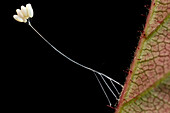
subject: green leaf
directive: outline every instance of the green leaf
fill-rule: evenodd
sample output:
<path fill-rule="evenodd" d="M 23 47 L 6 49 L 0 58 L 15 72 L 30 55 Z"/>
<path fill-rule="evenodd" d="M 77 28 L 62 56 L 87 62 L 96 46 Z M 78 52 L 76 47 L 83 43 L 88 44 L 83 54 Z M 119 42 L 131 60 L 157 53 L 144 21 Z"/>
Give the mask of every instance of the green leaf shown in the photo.
<path fill-rule="evenodd" d="M 127 76 L 123 91 L 122 91 L 120 99 L 118 106 L 116 110 L 116 113 L 170 113 L 170 0 L 153 0 L 151 6 L 147 20 L 145 26 L 144 31 L 141 36 L 140 39 L 135 55 L 134 59 L 131 65 L 130 71 L 128 76 Z"/>

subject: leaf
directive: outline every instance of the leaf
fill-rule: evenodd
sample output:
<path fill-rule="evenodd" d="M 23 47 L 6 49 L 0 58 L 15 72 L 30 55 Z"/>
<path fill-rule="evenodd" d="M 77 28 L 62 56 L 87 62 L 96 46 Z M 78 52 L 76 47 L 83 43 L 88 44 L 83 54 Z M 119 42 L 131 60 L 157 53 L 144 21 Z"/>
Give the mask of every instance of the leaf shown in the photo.
<path fill-rule="evenodd" d="M 132 62 L 128 76 L 127 76 L 123 91 L 122 92 L 118 106 L 116 110 L 116 113 L 170 113 L 170 0 L 153 0 L 151 6 L 147 19 L 144 30 L 140 38 L 140 39 L 135 55 L 133 62 Z"/>

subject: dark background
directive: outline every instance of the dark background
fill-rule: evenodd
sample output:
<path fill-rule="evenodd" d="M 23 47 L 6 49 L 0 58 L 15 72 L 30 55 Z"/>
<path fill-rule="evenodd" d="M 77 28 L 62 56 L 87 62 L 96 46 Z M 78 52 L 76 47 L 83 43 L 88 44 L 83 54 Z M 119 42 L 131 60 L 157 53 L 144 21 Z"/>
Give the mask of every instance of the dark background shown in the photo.
<path fill-rule="evenodd" d="M 70 112 L 79 113 L 83 112 L 90 113 L 113 113 L 114 110 L 106 106 L 108 103 L 93 73 L 74 64 L 66 59 L 55 51 L 40 38 L 27 24 L 18 22 L 13 19 L 13 15 L 16 14 L 15 10 L 21 6 L 31 2 L 34 12 L 34 16 L 31 20 L 32 25 L 50 42 L 58 49 L 68 56 L 76 61 L 101 72 L 104 73 L 122 84 L 124 84 L 127 74 L 125 71 L 130 67 L 140 34 L 138 31 L 142 31 L 147 17 L 140 15 L 142 14 L 146 15 L 148 11 L 145 5 L 150 5 L 150 0 L 133 0 L 129 1 L 125 0 L 108 2 L 104 1 L 76 1 L 32 0 L 12 0 L 2 4 L 8 7 L 4 8 L 5 15 L 1 14 L 4 20 L 0 22 L 3 29 L 1 31 L 1 41 L 2 49 L 1 53 L 2 57 L 1 70 L 1 89 L 3 104 L 6 111 L 15 111 L 19 112 L 34 111 L 38 112 L 43 111 L 49 113 L 53 112 L 66 113 Z M 112 94 L 108 92 L 110 98 L 113 104 L 117 103 Z"/>

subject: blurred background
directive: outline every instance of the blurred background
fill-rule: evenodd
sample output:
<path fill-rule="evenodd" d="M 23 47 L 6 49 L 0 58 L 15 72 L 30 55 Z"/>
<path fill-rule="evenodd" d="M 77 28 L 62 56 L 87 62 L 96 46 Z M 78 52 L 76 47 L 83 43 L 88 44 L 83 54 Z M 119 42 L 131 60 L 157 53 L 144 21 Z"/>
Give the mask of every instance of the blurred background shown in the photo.
<path fill-rule="evenodd" d="M 75 61 L 99 71 L 114 79 L 122 84 L 124 84 L 127 75 L 126 71 L 128 70 L 133 59 L 133 56 L 137 46 L 139 38 L 144 26 L 150 3 L 150 0 L 143 0 L 129 1 L 125 0 L 108 2 L 109 1 L 56 1 L 50 0 L 46 1 L 30 0 L 16 0 L 12 1 L 3 2 L 4 6 L 8 6 L 4 10 L 2 16 L 1 27 L 3 28 L 1 38 L 2 52 L 1 81 L 2 97 L 4 108 L 8 111 L 37 112 L 41 111 L 48 112 L 59 112 L 63 113 L 67 112 L 82 113 L 80 112 L 95 113 L 112 113 L 115 111 L 107 106 L 108 102 L 93 73 L 72 63 L 56 52 L 39 37 L 27 24 L 18 22 L 13 19 L 13 15 L 16 14 L 16 9 L 20 9 L 21 5 L 26 5 L 27 3 L 31 3 L 34 11 L 34 16 L 31 20 L 32 25 L 50 42 L 58 49 Z M 108 93 L 113 105 L 116 104 L 116 101 L 109 91 Z M 120 87 L 117 88 L 121 91 Z"/>

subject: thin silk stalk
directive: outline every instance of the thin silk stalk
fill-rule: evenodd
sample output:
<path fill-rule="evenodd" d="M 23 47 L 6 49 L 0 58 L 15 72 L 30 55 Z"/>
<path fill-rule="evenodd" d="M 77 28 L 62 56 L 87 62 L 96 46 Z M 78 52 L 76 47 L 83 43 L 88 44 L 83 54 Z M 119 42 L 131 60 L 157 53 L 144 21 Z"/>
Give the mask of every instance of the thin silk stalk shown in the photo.
<path fill-rule="evenodd" d="M 91 71 L 95 73 L 99 73 L 97 74 L 101 75 L 114 82 L 121 86 L 123 89 L 123 85 L 122 85 L 118 82 L 104 74 L 100 72 L 88 67 L 77 62 L 67 56 L 60 51 L 56 48 L 47 40 L 31 25 L 30 20 L 28 20 L 28 24 L 41 38 L 49 45 L 56 51 L 61 55 L 70 61 L 78 65 L 79 66 Z"/>

